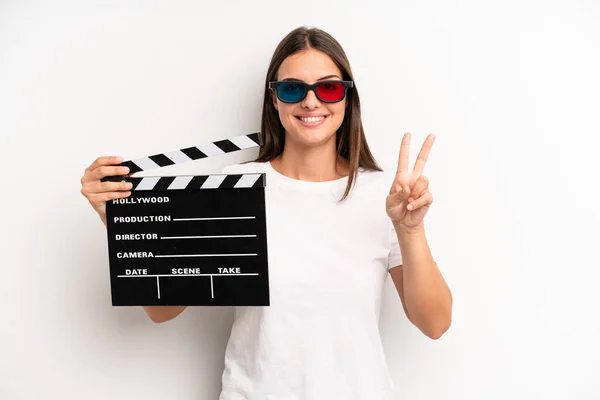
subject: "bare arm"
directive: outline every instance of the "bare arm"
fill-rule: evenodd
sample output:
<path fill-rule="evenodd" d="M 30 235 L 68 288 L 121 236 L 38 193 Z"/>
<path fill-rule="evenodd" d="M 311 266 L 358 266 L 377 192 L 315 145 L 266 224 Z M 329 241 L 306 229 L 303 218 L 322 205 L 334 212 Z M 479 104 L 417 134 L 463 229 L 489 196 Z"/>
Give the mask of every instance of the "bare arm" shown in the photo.
<path fill-rule="evenodd" d="M 404 310 L 409 320 L 427 336 L 435 340 L 441 337 L 450 326 L 452 315 L 452 294 L 443 277 L 432 257 L 425 235 L 424 227 L 412 233 L 403 233 L 399 231 L 397 233 L 402 253 L 403 265 L 390 269 L 390 274 L 401 299 Z"/>
<path fill-rule="evenodd" d="M 151 320 L 156 323 L 160 323 L 168 321 L 176 317 L 184 311 L 188 306 L 142 306 L 142 307 Z"/>
<path fill-rule="evenodd" d="M 423 220 L 433 200 L 429 187 L 429 180 L 422 173 L 436 135 L 428 135 L 415 162 L 413 170 L 409 170 L 408 162 L 411 134 L 407 131 L 402 139 L 398 161 L 398 168 L 391 188 L 386 200 L 386 211 L 392 222 L 395 229 L 402 256 L 403 264 L 389 270 L 402 302 L 405 312 L 411 322 L 430 338 L 436 339 L 442 336 L 451 325 L 452 313 L 452 294 L 431 254 L 426 238 Z"/>

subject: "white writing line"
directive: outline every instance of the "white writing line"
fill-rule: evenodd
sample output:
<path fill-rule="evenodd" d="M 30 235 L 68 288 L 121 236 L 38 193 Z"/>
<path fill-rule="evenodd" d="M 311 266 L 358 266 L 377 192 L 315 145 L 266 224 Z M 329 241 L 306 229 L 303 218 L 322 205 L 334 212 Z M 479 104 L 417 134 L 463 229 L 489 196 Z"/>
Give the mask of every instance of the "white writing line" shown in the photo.
<path fill-rule="evenodd" d="M 225 238 L 230 237 L 228 238 L 241 237 L 255 237 L 258 235 L 219 235 L 215 236 L 164 236 L 159 238 L 162 239 L 187 239 L 206 238 Z"/>
<path fill-rule="evenodd" d="M 169 277 L 204 276 L 210 276 L 211 286 L 211 298 L 215 299 L 214 298 L 214 293 L 213 276 L 256 276 L 260 273 L 233 273 L 235 274 L 227 273 L 215 273 L 213 274 L 162 274 L 140 275 L 117 275 L 117 277 L 132 278 L 149 278 L 156 277 L 157 283 L 157 295 L 160 300 L 160 288 L 159 277 Z"/>
<path fill-rule="evenodd" d="M 247 254 L 187 254 L 165 255 L 156 255 L 155 258 L 168 258 L 189 257 L 217 257 L 238 256 L 257 256 L 257 253 L 249 253 Z"/>
<path fill-rule="evenodd" d="M 255 276 L 259 273 L 240 273 L 238 274 L 186 274 L 188 275 L 183 274 L 171 275 L 167 274 L 145 275 L 117 275 L 117 277 L 136 278 L 152 277 L 156 277 L 157 281 L 157 291 L 158 299 L 160 299 L 160 290 L 159 277 L 169 277 L 192 276 L 210 276 L 211 280 L 211 298 L 214 298 L 214 293 L 213 276 Z"/>
<path fill-rule="evenodd" d="M 244 219 L 254 219 L 257 217 L 253 216 L 246 216 L 242 217 L 217 217 L 197 218 L 174 218 L 173 221 L 191 221 L 210 220 L 223 220 Z"/>
<path fill-rule="evenodd" d="M 212 274 L 172 274 L 174 275 L 168 274 L 164 274 L 142 275 L 117 275 L 117 277 L 136 278 L 158 277 L 157 278 L 161 277 L 173 277 L 196 276 L 252 276 L 260 275 L 257 273 L 241 273 L 231 274 L 225 273 L 223 274 L 216 273 Z"/>

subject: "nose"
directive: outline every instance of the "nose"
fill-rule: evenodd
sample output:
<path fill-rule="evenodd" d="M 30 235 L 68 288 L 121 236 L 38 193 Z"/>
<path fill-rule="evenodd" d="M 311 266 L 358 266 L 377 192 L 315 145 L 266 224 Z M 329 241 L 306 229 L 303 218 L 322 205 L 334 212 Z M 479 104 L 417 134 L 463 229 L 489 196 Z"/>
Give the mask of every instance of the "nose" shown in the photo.
<path fill-rule="evenodd" d="M 302 106 L 306 108 L 312 109 L 320 106 L 320 102 L 316 96 L 316 95 L 313 90 L 309 90 L 305 98 L 302 103 Z"/>

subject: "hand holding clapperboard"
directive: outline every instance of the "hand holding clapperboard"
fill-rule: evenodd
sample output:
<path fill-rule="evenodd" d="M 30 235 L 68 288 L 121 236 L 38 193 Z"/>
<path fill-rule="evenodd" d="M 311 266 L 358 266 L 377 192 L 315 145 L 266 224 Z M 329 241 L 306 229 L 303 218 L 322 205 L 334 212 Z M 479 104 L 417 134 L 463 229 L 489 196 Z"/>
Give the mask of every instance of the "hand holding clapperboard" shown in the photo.
<path fill-rule="evenodd" d="M 103 176 L 102 182 L 132 182 L 131 195 L 106 201 L 106 213 L 112 306 L 198 305 L 211 306 L 235 305 L 242 306 L 269 306 L 265 196 L 266 177 L 264 173 L 133 177 L 135 173 L 236 151 L 261 145 L 258 132 L 125 162 L 119 165 L 129 167 L 129 175 Z"/>

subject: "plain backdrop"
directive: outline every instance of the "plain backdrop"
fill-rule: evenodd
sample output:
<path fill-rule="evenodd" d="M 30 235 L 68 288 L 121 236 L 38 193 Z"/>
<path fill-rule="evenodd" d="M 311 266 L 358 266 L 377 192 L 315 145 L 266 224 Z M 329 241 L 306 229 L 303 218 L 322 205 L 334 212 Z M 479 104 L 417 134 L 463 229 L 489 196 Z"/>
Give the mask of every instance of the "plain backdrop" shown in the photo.
<path fill-rule="evenodd" d="M 111 307 L 105 227 L 80 192 L 83 170 L 100 155 L 122 155 L 125 159 L 160 153 L 259 130 L 263 88 L 268 62 L 278 42 L 291 30 L 301 25 L 321 27 L 340 41 L 350 60 L 363 108 L 363 120 L 369 144 L 383 169 L 395 171 L 401 136 L 412 131 L 411 166 L 427 133 L 438 135 L 425 171 L 435 200 L 425 222 L 429 245 L 454 294 L 453 327 L 438 341 L 428 339 L 406 320 L 397 294 L 388 278 L 380 323 L 381 334 L 399 400 L 565 399 L 584 400 L 600 399 L 599 187 L 600 103 L 600 3 L 596 1 L 302 1 L 170 1 L 51 1 L 0 1 L 0 133 L 2 184 L 0 303 L 0 399 L 216 399 L 220 390 L 224 351 L 234 314 L 229 307 L 196 307 L 165 324 L 153 324 L 139 307 Z M 159 171 L 163 174 L 218 172 L 225 165 L 252 159 L 258 150 L 252 149 Z"/>

